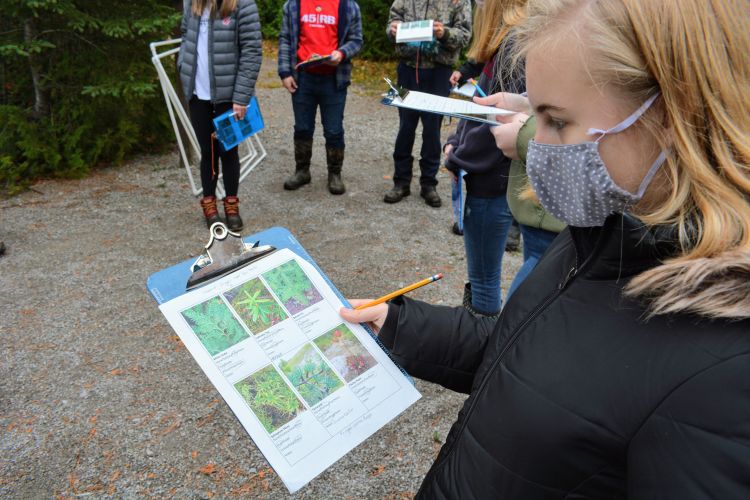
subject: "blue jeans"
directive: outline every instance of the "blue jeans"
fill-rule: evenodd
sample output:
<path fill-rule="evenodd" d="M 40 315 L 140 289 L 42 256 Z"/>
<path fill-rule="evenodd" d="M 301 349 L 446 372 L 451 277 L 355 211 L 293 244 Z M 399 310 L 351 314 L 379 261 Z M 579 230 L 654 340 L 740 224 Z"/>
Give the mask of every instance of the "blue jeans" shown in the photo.
<path fill-rule="evenodd" d="M 417 126 L 421 120 L 422 126 L 422 143 L 419 163 L 421 172 L 420 185 L 424 187 L 437 185 L 436 177 L 439 167 L 442 149 L 440 135 L 440 129 L 442 121 L 442 115 L 402 108 L 398 108 L 399 118 L 399 128 L 394 147 L 394 172 L 393 181 L 395 186 L 409 186 L 412 178 L 413 157 L 412 152 L 415 140 Z M 452 72 L 451 67 L 439 65 L 434 68 L 422 69 L 417 70 L 401 62 L 397 68 L 398 84 L 405 89 L 419 91 L 446 97 L 450 94 L 450 76 Z"/>
<path fill-rule="evenodd" d="M 505 196 L 494 198 L 480 198 L 467 195 L 464 212 L 464 239 L 467 262 L 468 278 L 471 285 L 472 305 L 477 312 L 489 315 L 496 314 L 501 308 L 501 278 L 502 260 L 507 235 L 513 219 Z"/>
<path fill-rule="evenodd" d="M 531 272 L 546 250 L 558 234 L 554 232 L 519 224 L 520 231 L 523 239 L 523 244 L 524 262 L 515 277 L 507 294 L 508 299 Z"/>
<path fill-rule="evenodd" d="M 337 89 L 336 75 L 322 75 L 307 73 L 299 71 L 297 82 L 298 87 L 292 95 L 292 101 L 295 120 L 294 131 L 294 139 L 312 139 L 314 135 L 317 109 L 320 106 L 321 120 L 323 126 L 326 146 L 343 149 L 345 145 L 343 123 L 343 118 L 347 92 L 347 88 Z"/>

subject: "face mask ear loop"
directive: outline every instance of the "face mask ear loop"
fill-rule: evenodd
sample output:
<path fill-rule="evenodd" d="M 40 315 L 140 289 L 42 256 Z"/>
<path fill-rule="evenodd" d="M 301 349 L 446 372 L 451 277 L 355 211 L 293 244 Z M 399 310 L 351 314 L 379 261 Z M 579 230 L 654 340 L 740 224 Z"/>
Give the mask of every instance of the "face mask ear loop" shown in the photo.
<path fill-rule="evenodd" d="M 656 173 L 661 166 L 666 160 L 666 156 L 667 152 L 662 150 L 657 158 L 651 166 L 649 170 L 640 185 L 636 195 L 638 198 L 642 197 Z"/>
<path fill-rule="evenodd" d="M 588 135 L 592 135 L 601 134 L 599 138 L 594 142 L 598 142 L 607 134 L 611 134 L 620 132 L 626 129 L 635 123 L 650 107 L 660 94 L 659 91 L 644 102 L 640 107 L 624 120 L 616 125 L 606 130 L 594 128 L 589 128 L 587 132 Z"/>

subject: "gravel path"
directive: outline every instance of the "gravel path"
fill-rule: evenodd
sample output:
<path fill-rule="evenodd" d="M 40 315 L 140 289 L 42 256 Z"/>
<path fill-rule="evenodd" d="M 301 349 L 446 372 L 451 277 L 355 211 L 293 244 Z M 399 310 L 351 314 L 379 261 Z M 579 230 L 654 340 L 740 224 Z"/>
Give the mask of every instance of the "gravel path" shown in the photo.
<path fill-rule="evenodd" d="M 196 198 L 191 195 L 175 150 L 168 154 L 141 158 L 121 167 L 104 169 L 83 180 L 41 182 L 20 196 L 0 202 L 0 236 L 8 251 L 0 260 L 0 348 L 0 496 L 8 498 L 79 496 L 210 498 L 216 496 L 289 497 L 288 492 L 166 322 L 144 285 L 149 274 L 198 254 L 208 237 Z M 445 203 L 439 210 L 430 207 L 416 194 L 395 205 L 385 205 L 381 198 L 391 184 L 391 153 L 397 127 L 397 112 L 353 88 L 346 109 L 347 156 L 343 172 L 348 192 L 339 198 L 327 194 L 322 129 L 316 133 L 312 184 L 292 193 L 282 190 L 283 179 L 293 170 L 291 101 L 274 74 L 275 62 L 266 60 L 257 95 L 267 124 L 261 136 L 270 156 L 239 186 L 246 235 L 276 225 L 290 229 L 347 297 L 374 297 L 442 270 L 446 279 L 412 293 L 413 297 L 450 305 L 460 304 L 465 272 L 463 241 L 451 234 L 450 187 L 447 172 L 440 172 L 438 189 Z M 296 494 L 297 498 L 397 498 L 414 496 L 465 397 L 417 380 L 422 399 Z M 509 254 L 505 259 L 504 286 L 508 285 L 520 262 L 520 254 Z"/>

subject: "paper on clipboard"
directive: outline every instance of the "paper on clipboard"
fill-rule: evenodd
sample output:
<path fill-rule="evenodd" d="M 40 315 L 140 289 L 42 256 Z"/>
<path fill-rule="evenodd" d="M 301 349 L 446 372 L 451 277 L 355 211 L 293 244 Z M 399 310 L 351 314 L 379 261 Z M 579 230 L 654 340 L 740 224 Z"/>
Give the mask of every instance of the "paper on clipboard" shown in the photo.
<path fill-rule="evenodd" d="M 300 247 L 295 251 L 283 246 L 187 291 L 174 292 L 166 281 L 185 283 L 182 271 L 164 270 L 149 278 L 149 289 L 160 304 L 160 309 L 194 359 L 218 391 L 292 494 L 390 421 L 421 397 L 406 374 L 395 364 L 376 338 L 361 325 L 346 323 L 337 312 L 345 304 L 340 293 Z M 223 229 L 218 222 L 212 228 L 212 238 L 206 248 L 206 259 L 223 264 L 228 271 L 235 261 L 226 248 L 215 245 L 214 238 L 240 237 Z M 193 268 L 206 263 L 200 257 Z M 165 284 L 166 296 L 157 290 Z M 264 246 L 249 245 L 258 251 Z"/>
<path fill-rule="evenodd" d="M 512 115 L 516 112 L 494 107 L 480 105 L 473 102 L 443 97 L 416 91 L 394 92 L 392 86 L 392 91 L 385 95 L 382 104 L 403 108 L 433 113 L 495 125 L 499 124 L 493 117 Z"/>

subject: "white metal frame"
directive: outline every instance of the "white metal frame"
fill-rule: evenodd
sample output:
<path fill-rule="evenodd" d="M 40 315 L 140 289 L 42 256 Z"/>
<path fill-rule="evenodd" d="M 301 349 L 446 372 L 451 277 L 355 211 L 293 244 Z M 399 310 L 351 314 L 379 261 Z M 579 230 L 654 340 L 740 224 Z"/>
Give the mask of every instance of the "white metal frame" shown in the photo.
<path fill-rule="evenodd" d="M 179 46 L 181 38 L 175 39 L 151 43 L 150 48 L 152 55 L 152 60 L 157 72 L 177 141 L 181 158 L 186 170 L 193 195 L 198 196 L 202 195 L 202 188 L 195 183 L 193 169 L 199 170 L 199 166 L 194 166 L 189 163 L 186 147 L 179 129 L 180 124 L 188 140 L 187 146 L 191 148 L 196 158 L 200 158 L 200 149 L 188 116 L 177 95 L 171 81 L 162 64 L 161 59 L 165 57 L 173 56 L 179 52 Z M 240 182 L 268 155 L 259 137 L 258 132 L 238 145 L 240 156 Z M 217 184 L 216 193 L 219 198 L 223 198 L 225 194 L 223 181 Z M 178 46 L 159 52 L 156 49 L 171 45 Z M 222 180 L 221 173 L 218 180 Z"/>

